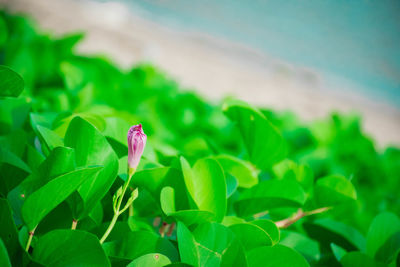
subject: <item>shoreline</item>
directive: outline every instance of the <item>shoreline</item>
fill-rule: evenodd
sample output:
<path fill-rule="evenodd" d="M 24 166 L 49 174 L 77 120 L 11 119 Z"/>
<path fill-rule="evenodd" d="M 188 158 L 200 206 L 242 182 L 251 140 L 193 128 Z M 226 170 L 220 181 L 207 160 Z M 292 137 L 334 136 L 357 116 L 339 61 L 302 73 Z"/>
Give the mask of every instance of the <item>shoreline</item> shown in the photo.
<path fill-rule="evenodd" d="M 288 110 L 295 112 L 298 117 L 305 122 L 325 117 L 335 111 L 347 113 L 353 111 L 362 115 L 363 128 L 376 142 L 379 148 L 390 144 L 400 146 L 400 109 L 382 101 L 379 102 L 365 96 L 349 84 L 344 88 L 335 87 L 320 74 L 310 69 L 289 64 L 242 45 L 204 34 L 168 28 L 145 19 L 130 11 L 120 3 L 98 3 L 89 1 L 43 0 L 15 0 L 11 1 L 0 0 L 0 4 L 5 4 L 13 12 L 27 13 L 36 21 L 41 30 L 59 35 L 75 32 L 85 32 L 85 38 L 77 48 L 78 53 L 89 55 L 98 54 L 105 55 L 125 70 L 140 62 L 150 62 L 180 84 L 181 88 L 193 90 L 211 102 L 219 102 L 229 94 L 255 105 L 271 108 L 279 111 Z M 113 11 L 119 11 L 117 17 Z"/>

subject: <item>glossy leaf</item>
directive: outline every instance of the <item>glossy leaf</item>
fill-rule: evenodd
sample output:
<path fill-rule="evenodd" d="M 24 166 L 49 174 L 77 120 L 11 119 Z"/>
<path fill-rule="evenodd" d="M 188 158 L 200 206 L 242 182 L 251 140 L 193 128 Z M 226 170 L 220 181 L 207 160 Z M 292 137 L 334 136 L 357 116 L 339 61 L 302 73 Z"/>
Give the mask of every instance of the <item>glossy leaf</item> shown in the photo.
<path fill-rule="evenodd" d="M 331 175 L 333 176 L 329 176 L 322 178 L 318 179 L 315 186 L 314 192 L 316 200 L 320 206 L 326 207 L 327 206 L 332 206 L 336 205 L 341 204 L 347 201 L 354 201 L 357 197 L 355 189 L 351 182 L 342 176 L 337 176 Z"/>
<path fill-rule="evenodd" d="M 380 214 L 375 217 L 370 226 L 367 236 L 367 243 L 366 248 L 367 254 L 371 257 L 376 257 L 377 252 L 391 237 L 393 235 L 400 231 L 400 219 L 393 213 L 386 212 Z"/>
<path fill-rule="evenodd" d="M 314 179 L 312 170 L 309 166 L 295 163 L 294 161 L 288 160 L 284 160 L 273 166 L 273 171 L 276 176 L 280 179 L 293 179 L 298 181 L 303 187 L 306 192 L 311 189 L 313 185 Z"/>
<path fill-rule="evenodd" d="M 262 169 L 267 169 L 284 158 L 287 152 L 287 146 L 284 139 L 275 126 L 273 126 L 269 120 L 259 111 L 251 107 L 246 103 L 238 101 L 229 101 L 224 104 L 223 109 L 224 113 L 233 121 L 236 123 L 241 134 L 251 160 L 255 165 Z"/>
<path fill-rule="evenodd" d="M 281 230 L 280 234 L 281 239 L 279 244 L 289 247 L 297 251 L 303 255 L 309 262 L 316 261 L 320 260 L 320 251 L 318 243 L 307 236 L 297 232 L 285 230 Z"/>
<path fill-rule="evenodd" d="M 258 183 L 258 174 L 256 170 L 247 162 L 234 157 L 229 155 L 219 155 L 214 158 L 220 163 L 220 164 L 225 172 L 230 174 L 235 177 L 238 182 L 239 187 L 249 188 L 253 186 Z"/>
<path fill-rule="evenodd" d="M 75 168 L 75 157 L 73 149 L 69 148 L 61 147 L 56 147 L 50 154 L 40 165 L 35 171 L 16 187 L 8 193 L 8 200 L 9 200 L 14 212 L 14 216 L 19 219 L 21 219 L 21 208 L 25 200 L 35 191 L 47 183 L 52 179 L 58 176 L 74 170 Z"/>
<path fill-rule="evenodd" d="M 45 143 L 49 150 L 51 150 L 55 148 L 55 147 L 59 147 L 64 145 L 64 143 L 61 137 L 51 130 L 45 127 L 38 125 L 37 124 L 37 129 L 42 139 Z"/>
<path fill-rule="evenodd" d="M 164 255 L 157 253 L 150 253 L 152 254 L 147 254 L 139 257 L 131 262 L 131 263 L 126 266 L 129 267 L 140 267 L 144 266 L 153 267 L 160 267 L 165 266 L 171 263 L 171 261 Z"/>
<path fill-rule="evenodd" d="M 133 260 L 141 256 L 151 253 L 158 253 L 162 254 L 166 256 L 172 261 L 178 261 L 178 253 L 176 249 L 168 239 L 164 239 L 151 232 L 147 231 L 136 231 L 134 232 L 126 232 L 122 238 L 110 241 L 103 244 L 103 247 L 109 257 L 123 259 Z"/>
<path fill-rule="evenodd" d="M 116 178 L 118 167 L 118 158 L 110 145 L 104 136 L 90 123 L 79 117 L 75 117 L 71 122 L 69 126 L 64 140 L 65 146 L 67 146 L 75 149 L 76 159 L 77 166 L 103 165 L 103 169 L 96 175 L 92 176 L 79 187 L 78 192 L 84 203 L 84 209 L 79 212 L 74 211 L 76 219 L 79 219 L 90 212 L 94 207 L 104 196 L 109 189 Z"/>
<path fill-rule="evenodd" d="M 279 242 L 279 231 L 275 224 L 271 221 L 265 220 L 257 220 L 249 223 L 245 223 L 233 224 L 228 228 L 233 231 L 238 239 L 240 240 L 243 246 L 247 250 L 251 250 L 258 247 L 265 246 L 272 246 Z"/>
<path fill-rule="evenodd" d="M 222 225 L 215 223 L 208 223 L 199 225 L 192 233 L 188 230 L 184 224 L 178 222 L 178 233 L 177 231 L 178 244 L 182 262 L 195 266 L 230 266 L 234 265 L 241 266 L 246 266 L 246 259 L 244 253 L 243 247 L 233 233 L 227 228 Z"/>
<path fill-rule="evenodd" d="M 204 211 L 208 211 L 214 213 L 217 221 L 221 221 L 225 215 L 227 202 L 226 199 L 226 183 L 224 174 L 218 162 L 210 158 L 201 159 L 197 161 L 193 168 L 191 168 L 188 162 L 182 157 L 181 159 L 182 169 L 186 186 L 189 194 L 199 209 Z"/>
<path fill-rule="evenodd" d="M 71 194 L 87 179 L 89 179 L 96 175 L 103 167 L 90 167 L 77 170 L 63 174 L 53 179 L 43 186 L 34 192 L 27 198 L 22 207 L 22 217 L 29 230 L 33 230 L 46 215 L 53 209 L 63 201 Z"/>
<path fill-rule="evenodd" d="M 164 187 L 161 192 L 160 197 L 161 207 L 164 213 L 169 216 L 174 218 L 175 220 L 183 222 L 187 226 L 197 223 L 202 223 L 214 220 L 215 216 L 213 213 L 207 211 L 197 210 L 184 210 L 176 211 L 175 206 L 175 190 L 171 187 Z"/>
<path fill-rule="evenodd" d="M 35 260 L 46 266 L 111 266 L 109 261 L 102 248 L 97 237 L 90 233 L 78 230 L 54 230 L 39 238 L 32 255 Z"/>

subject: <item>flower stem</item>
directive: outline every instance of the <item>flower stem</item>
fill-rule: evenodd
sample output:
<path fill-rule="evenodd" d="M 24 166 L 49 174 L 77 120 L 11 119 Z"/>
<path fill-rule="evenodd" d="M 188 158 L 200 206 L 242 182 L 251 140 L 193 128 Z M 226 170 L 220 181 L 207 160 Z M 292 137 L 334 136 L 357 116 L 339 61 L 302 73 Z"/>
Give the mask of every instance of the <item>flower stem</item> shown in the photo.
<path fill-rule="evenodd" d="M 114 213 L 114 215 L 106 231 L 103 236 L 100 240 L 101 245 L 103 242 L 104 244 L 104 242 L 108 236 L 111 232 L 118 218 L 119 214 L 120 213 Z"/>
<path fill-rule="evenodd" d="M 132 177 L 135 172 L 135 170 L 130 168 L 128 170 L 128 178 L 125 182 L 122 189 L 122 192 L 117 201 L 116 206 L 114 210 L 114 214 L 112 219 L 106 231 L 100 240 L 100 244 L 101 244 L 106 240 L 108 236 L 111 232 L 119 216 L 125 210 L 121 211 L 120 212 L 121 205 L 126 191 L 130 183 Z"/>
<path fill-rule="evenodd" d="M 78 221 L 74 219 L 73 218 L 72 223 L 71 230 L 75 230 L 77 226 Z"/>
<path fill-rule="evenodd" d="M 128 213 L 129 211 L 129 217 L 130 217 L 134 215 L 133 205 L 132 203 L 129 207 Z"/>
<path fill-rule="evenodd" d="M 31 231 L 29 231 L 29 235 L 25 250 L 26 251 L 28 252 L 32 241 L 33 237 L 36 227 Z"/>

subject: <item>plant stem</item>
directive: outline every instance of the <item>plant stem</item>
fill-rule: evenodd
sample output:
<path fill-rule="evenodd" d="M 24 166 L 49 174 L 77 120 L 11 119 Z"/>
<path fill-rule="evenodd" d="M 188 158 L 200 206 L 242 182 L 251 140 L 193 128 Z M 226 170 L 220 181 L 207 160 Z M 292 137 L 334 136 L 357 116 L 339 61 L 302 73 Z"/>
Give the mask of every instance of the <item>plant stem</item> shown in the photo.
<path fill-rule="evenodd" d="M 100 240 L 100 244 L 102 244 L 106 239 L 111 232 L 119 216 L 122 212 L 120 212 L 120 209 L 125 193 L 133 175 L 135 172 L 135 170 L 129 168 L 128 171 L 128 178 L 124 183 L 121 195 L 117 201 L 116 209 L 114 211 L 114 215 L 110 223 L 110 224 Z"/>
<path fill-rule="evenodd" d="M 129 214 L 129 217 L 133 216 L 134 212 L 133 209 L 133 205 L 132 203 L 129 207 L 129 212 L 128 210 Z"/>
<path fill-rule="evenodd" d="M 74 219 L 73 218 L 72 223 L 71 230 L 75 230 L 77 226 L 78 221 Z"/>
<path fill-rule="evenodd" d="M 119 214 L 120 213 L 114 213 L 114 215 L 106 231 L 103 236 L 100 240 L 100 244 L 104 243 L 104 242 L 108 236 L 111 232 L 118 218 Z"/>
<path fill-rule="evenodd" d="M 36 227 L 31 231 L 29 231 L 29 235 L 25 250 L 28 252 L 32 241 L 33 237 Z"/>
<path fill-rule="evenodd" d="M 284 219 L 280 221 L 275 222 L 276 226 L 280 228 L 286 228 L 288 227 L 302 218 L 306 216 L 314 215 L 315 214 L 322 213 L 332 208 L 333 207 L 324 207 L 322 208 L 316 209 L 311 211 L 307 211 L 305 212 L 301 209 L 300 209 L 292 216 L 288 218 Z"/>

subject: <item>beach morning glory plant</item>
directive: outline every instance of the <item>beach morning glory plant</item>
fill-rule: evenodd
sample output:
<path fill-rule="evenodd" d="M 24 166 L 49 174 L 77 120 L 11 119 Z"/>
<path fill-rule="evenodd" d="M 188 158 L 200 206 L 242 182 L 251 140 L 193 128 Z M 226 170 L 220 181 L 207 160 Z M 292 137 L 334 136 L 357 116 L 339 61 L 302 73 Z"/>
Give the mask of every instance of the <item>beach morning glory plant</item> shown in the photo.
<path fill-rule="evenodd" d="M 123 186 L 121 186 L 113 196 L 113 205 L 114 215 L 112 220 L 109 226 L 103 236 L 100 240 L 100 244 L 104 242 L 112 230 L 120 214 L 121 214 L 132 205 L 133 201 L 138 197 L 138 192 L 137 188 L 132 191 L 131 196 L 128 200 L 124 207 L 120 209 L 126 191 L 130 183 L 131 179 L 135 172 L 142 156 L 146 144 L 147 136 L 143 131 L 142 126 L 143 125 L 139 124 L 137 125 L 133 125 L 129 130 L 127 135 L 128 151 L 128 177 Z"/>

